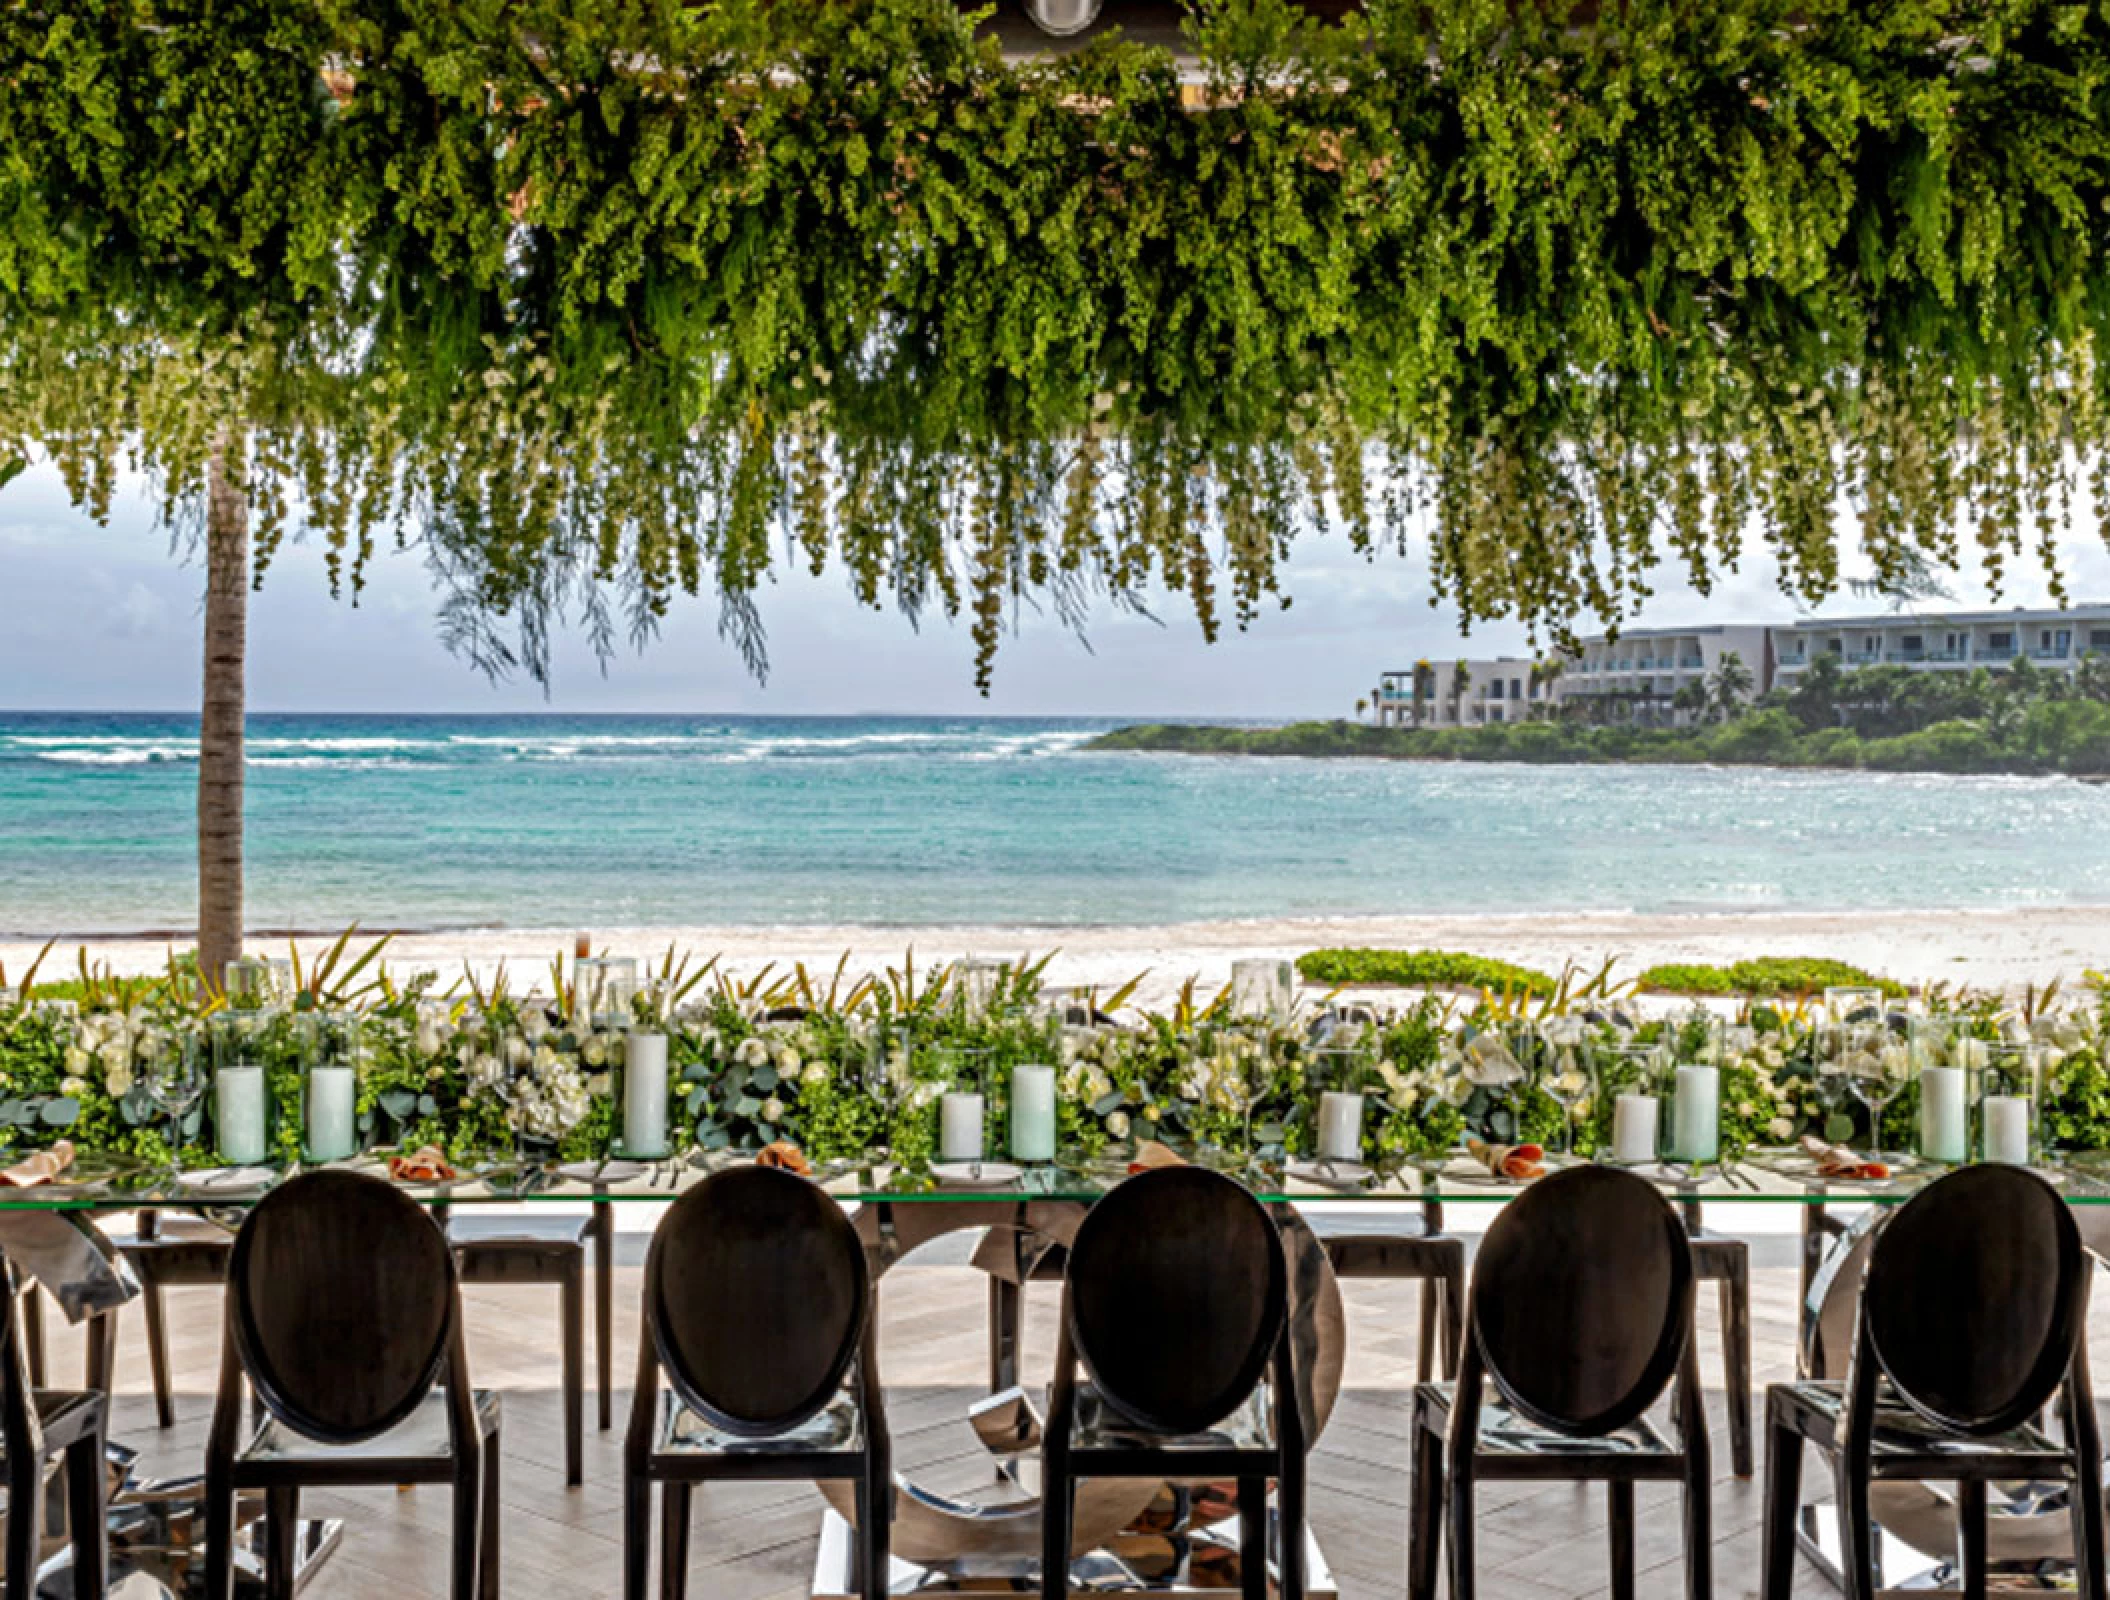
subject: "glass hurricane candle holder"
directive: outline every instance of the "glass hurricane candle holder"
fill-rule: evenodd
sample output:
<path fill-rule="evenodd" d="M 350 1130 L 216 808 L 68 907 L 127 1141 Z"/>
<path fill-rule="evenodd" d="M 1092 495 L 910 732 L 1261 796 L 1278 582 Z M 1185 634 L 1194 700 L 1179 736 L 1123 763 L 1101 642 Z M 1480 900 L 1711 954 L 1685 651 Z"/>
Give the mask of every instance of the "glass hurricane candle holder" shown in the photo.
<path fill-rule="evenodd" d="M 1917 1155 L 1924 1160 L 1954 1165 L 1968 1160 L 1970 1145 L 1970 1113 L 1977 1041 L 1970 1039 L 1968 1019 L 1946 1015 L 1924 1015 L 1912 1017 L 1905 1036 L 1912 1074 L 1919 1090 Z"/>
<path fill-rule="evenodd" d="M 273 980 L 271 962 L 262 958 L 238 957 L 228 962 L 223 969 L 222 986 L 227 1006 L 231 1010 L 253 1011 L 262 1009 L 269 1003 Z"/>
<path fill-rule="evenodd" d="M 666 1025 L 671 1003 L 669 987 L 660 981 L 647 984 L 633 999 L 627 1030 L 616 1037 L 610 1060 L 611 1090 L 618 1113 L 611 1153 L 633 1159 L 658 1160 L 669 1153 L 669 1042 Z"/>
<path fill-rule="evenodd" d="M 281 1015 L 274 1010 L 226 1010 L 213 1015 L 210 1033 L 213 1070 L 211 1119 L 219 1159 L 231 1165 L 252 1165 L 264 1162 L 269 1146 L 270 1101 L 266 1068 L 266 1034 Z"/>
<path fill-rule="evenodd" d="M 310 1042 L 302 1083 L 303 1153 L 308 1162 L 342 1161 L 356 1153 L 359 1142 L 357 1118 L 357 1081 L 364 1054 L 363 1017 L 354 1011 L 311 1013 Z"/>
<path fill-rule="evenodd" d="M 1229 989 L 1229 1007 L 1234 1016 L 1281 1026 L 1289 1022 L 1293 1008 L 1295 976 L 1290 962 L 1273 959 L 1242 959 L 1232 962 Z"/>
<path fill-rule="evenodd" d="M 1979 1074 L 1979 1147 L 1982 1160 L 2022 1166 L 2035 1165 L 2040 1155 L 2039 1107 L 2041 1100 L 2043 1049 L 2033 1041 L 2013 1042 L 1985 1042 Z"/>
<path fill-rule="evenodd" d="M 578 1030 L 602 1031 L 627 1029 L 632 1019 L 633 1003 L 638 990 L 637 962 L 630 957 L 601 957 L 575 961 L 571 1019 Z"/>
<path fill-rule="evenodd" d="M 1623 1164 L 1646 1164 L 1660 1159 L 1663 1135 L 1662 1101 L 1668 1088 L 1669 1054 L 1659 1043 L 1627 1043 L 1601 1045 L 1591 1050 L 1598 1102 L 1610 1108 L 1604 1148 L 1612 1161 Z"/>
<path fill-rule="evenodd" d="M 977 1022 L 989 1020 L 998 1011 L 1010 965 L 1006 962 L 974 957 L 963 957 L 952 969 L 951 982 L 956 1003 L 966 1020 Z"/>

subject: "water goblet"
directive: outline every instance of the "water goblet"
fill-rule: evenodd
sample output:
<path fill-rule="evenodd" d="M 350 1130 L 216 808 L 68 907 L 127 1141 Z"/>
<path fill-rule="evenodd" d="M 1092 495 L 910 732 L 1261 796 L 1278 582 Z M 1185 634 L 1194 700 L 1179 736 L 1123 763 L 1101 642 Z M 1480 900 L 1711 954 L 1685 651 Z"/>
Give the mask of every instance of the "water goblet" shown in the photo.
<path fill-rule="evenodd" d="M 181 1178 L 181 1156 L 186 1118 L 204 1096 L 209 1076 L 207 1043 L 195 1035 L 186 1037 L 178 1047 L 167 1051 L 147 1069 L 144 1085 L 150 1102 L 168 1119 L 169 1164 L 167 1178 L 173 1188 Z"/>
<path fill-rule="evenodd" d="M 1853 1096 L 1867 1108 L 1869 1119 L 1869 1141 L 1872 1153 L 1880 1155 L 1882 1142 L 1882 1117 L 1887 1107 L 1907 1087 L 1913 1076 L 1912 1054 L 1903 1042 L 1892 1037 L 1883 1025 L 1848 1027 L 1840 1059 L 1840 1069 Z"/>
<path fill-rule="evenodd" d="M 1590 1095 L 1593 1079 L 1591 1058 L 1580 1025 L 1564 1018 L 1551 1020 L 1540 1032 L 1544 1043 L 1538 1087 L 1561 1109 L 1561 1139 L 1558 1153 L 1565 1158 L 1573 1154 L 1575 1107 Z"/>

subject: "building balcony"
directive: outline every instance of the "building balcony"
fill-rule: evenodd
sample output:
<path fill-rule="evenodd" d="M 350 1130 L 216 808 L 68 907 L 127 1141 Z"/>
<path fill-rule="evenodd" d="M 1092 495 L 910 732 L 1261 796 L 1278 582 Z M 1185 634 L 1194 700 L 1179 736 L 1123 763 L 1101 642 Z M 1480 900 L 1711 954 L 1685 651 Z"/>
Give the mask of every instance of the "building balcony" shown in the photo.
<path fill-rule="evenodd" d="M 1882 651 L 1848 651 L 1844 653 L 1844 661 L 1850 665 L 1868 665 L 1878 663 L 1882 658 Z"/>
<path fill-rule="evenodd" d="M 2055 648 L 2032 648 L 2026 652 L 2031 661 L 2066 661 L 2070 655 L 2070 650 Z"/>

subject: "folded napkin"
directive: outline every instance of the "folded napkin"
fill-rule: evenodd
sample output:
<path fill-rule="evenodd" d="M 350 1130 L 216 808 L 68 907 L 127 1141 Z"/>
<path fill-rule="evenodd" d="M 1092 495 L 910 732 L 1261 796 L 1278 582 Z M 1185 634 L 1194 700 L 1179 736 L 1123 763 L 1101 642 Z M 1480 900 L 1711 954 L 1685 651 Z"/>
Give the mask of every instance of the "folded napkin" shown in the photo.
<path fill-rule="evenodd" d="M 810 1176 L 813 1170 L 812 1165 L 795 1143 L 780 1139 L 764 1147 L 756 1154 L 756 1165 L 787 1170 L 801 1176 Z"/>
<path fill-rule="evenodd" d="M 1801 1142 L 1804 1149 L 1816 1163 L 1818 1176 L 1822 1178 L 1873 1180 L 1885 1179 L 1891 1176 L 1890 1166 L 1878 1160 L 1865 1159 L 1846 1146 L 1829 1143 L 1816 1135 L 1805 1135 Z"/>
<path fill-rule="evenodd" d="M 1544 1149 L 1535 1143 L 1514 1146 L 1489 1144 L 1476 1138 L 1468 1138 L 1467 1151 L 1495 1176 L 1520 1181 L 1529 1181 L 1545 1175 Z"/>
<path fill-rule="evenodd" d="M 70 1140 L 59 1140 L 46 1150 L 34 1153 L 12 1166 L 0 1171 L 0 1186 L 30 1187 L 54 1182 L 75 1161 L 76 1147 Z"/>
<path fill-rule="evenodd" d="M 458 1174 L 437 1145 L 425 1145 L 407 1155 L 397 1154 L 388 1160 L 389 1177 L 401 1182 L 420 1183 L 442 1182 L 454 1179 Z"/>

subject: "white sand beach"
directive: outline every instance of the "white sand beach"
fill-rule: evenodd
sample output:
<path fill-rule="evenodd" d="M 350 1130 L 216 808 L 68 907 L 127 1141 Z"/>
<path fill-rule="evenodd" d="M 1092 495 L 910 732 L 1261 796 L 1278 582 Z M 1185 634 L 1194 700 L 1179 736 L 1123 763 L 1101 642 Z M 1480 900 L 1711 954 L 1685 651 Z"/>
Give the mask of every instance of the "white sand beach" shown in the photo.
<path fill-rule="evenodd" d="M 1611 957 L 1628 977 L 1655 963 L 1678 961 L 1721 963 L 1759 955 L 1833 957 L 1906 982 L 2015 990 L 2056 977 L 2077 983 L 2089 969 L 2110 968 L 2110 906 L 2025 909 L 1731 914 L 1618 914 L 1290 918 L 1127 926 L 780 926 L 595 927 L 589 930 L 597 950 L 652 958 L 672 945 L 700 957 L 718 956 L 728 971 L 747 976 L 774 962 L 781 971 L 797 962 L 826 973 L 847 953 L 854 974 L 900 965 L 911 952 L 919 967 L 971 954 L 999 958 L 1053 953 L 1047 981 L 1057 984 L 1117 985 L 1147 971 L 1138 1001 L 1161 1004 L 1190 976 L 1221 983 L 1233 958 L 1294 955 L 1327 945 L 1459 949 L 1556 971 L 1569 961 L 1593 968 Z M 504 961 L 519 978 L 533 983 L 572 942 L 572 929 L 421 933 L 393 939 L 387 958 L 400 974 L 431 967 L 451 976 L 466 962 L 485 974 Z M 87 943 L 89 959 L 125 973 L 156 970 L 168 959 L 164 942 L 113 938 Z M 35 942 L 0 940 L 0 960 L 13 980 L 38 953 Z M 46 957 L 46 977 L 73 969 L 78 941 L 67 941 Z M 260 953 L 282 953 L 285 941 L 252 940 Z M 328 944 L 325 938 L 303 938 L 304 956 Z"/>

